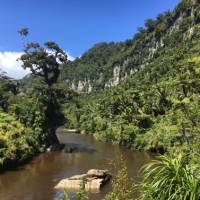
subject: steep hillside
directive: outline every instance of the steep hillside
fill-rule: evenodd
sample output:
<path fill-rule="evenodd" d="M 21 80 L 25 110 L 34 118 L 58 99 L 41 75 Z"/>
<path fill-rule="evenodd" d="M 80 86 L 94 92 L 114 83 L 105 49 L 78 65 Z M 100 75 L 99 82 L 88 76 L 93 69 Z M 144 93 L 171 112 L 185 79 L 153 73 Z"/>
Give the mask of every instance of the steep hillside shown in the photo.
<path fill-rule="evenodd" d="M 104 88 L 117 85 L 123 79 L 150 64 L 154 59 L 160 55 L 160 51 L 165 48 L 172 47 L 185 40 L 192 37 L 195 24 L 199 23 L 200 19 L 200 6 L 198 0 L 184 0 L 171 12 L 167 12 L 158 15 L 156 20 L 148 19 L 145 22 L 145 28 L 138 28 L 138 33 L 133 37 L 135 38 L 119 43 L 101 43 L 96 45 L 80 57 L 64 66 L 62 66 L 62 71 L 60 79 L 61 81 L 69 84 L 74 89 L 80 92 L 86 92 L 97 91 Z"/>
<path fill-rule="evenodd" d="M 175 30 L 168 29 L 168 33 L 162 39 L 152 57 L 147 60 L 144 68 L 140 63 L 139 68 L 133 68 L 139 70 L 116 86 L 97 93 L 92 93 L 89 95 L 83 95 L 78 105 L 75 110 L 73 105 L 66 105 L 66 116 L 68 116 L 68 122 L 67 126 L 75 127 L 85 132 L 93 133 L 99 138 L 112 141 L 116 141 L 127 146 L 136 148 L 162 152 L 172 150 L 177 147 L 188 149 L 196 148 L 199 140 L 200 104 L 200 52 L 200 31 L 199 18 L 197 14 L 200 14 L 199 9 L 199 3 L 194 4 L 190 1 L 183 1 L 176 9 L 173 13 L 179 20 Z M 151 35 L 155 35 L 155 32 L 145 32 L 146 36 Z M 147 47 L 143 47 L 140 52 L 144 53 Z M 145 54 L 149 57 L 149 51 Z M 161 48 L 161 43 L 165 44 Z M 193 5 L 191 8 L 187 5 Z"/>

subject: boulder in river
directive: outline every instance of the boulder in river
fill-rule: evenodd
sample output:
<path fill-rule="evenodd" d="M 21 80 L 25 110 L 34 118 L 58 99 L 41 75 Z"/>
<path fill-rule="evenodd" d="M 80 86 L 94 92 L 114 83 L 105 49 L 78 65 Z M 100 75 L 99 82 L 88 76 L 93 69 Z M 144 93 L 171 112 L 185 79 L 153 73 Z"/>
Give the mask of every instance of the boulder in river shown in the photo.
<path fill-rule="evenodd" d="M 111 176 L 108 172 L 107 170 L 90 169 L 86 174 L 78 175 L 73 176 L 69 178 L 63 179 L 55 186 L 55 189 L 65 189 L 65 188 L 69 190 L 79 190 L 84 184 L 84 188 L 87 190 L 94 191 L 99 191 L 101 187 L 107 183 L 110 180 Z"/>

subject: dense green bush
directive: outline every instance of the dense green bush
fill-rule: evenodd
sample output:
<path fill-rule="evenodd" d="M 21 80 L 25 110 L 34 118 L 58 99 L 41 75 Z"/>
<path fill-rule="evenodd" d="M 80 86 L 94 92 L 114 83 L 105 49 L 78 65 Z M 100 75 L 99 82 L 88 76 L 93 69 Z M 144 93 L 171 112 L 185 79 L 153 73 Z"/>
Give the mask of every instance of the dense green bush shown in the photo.
<path fill-rule="evenodd" d="M 8 114 L 1 112 L 0 113 L 0 166 L 5 165 L 9 162 L 21 162 L 27 159 L 36 153 L 38 146 L 37 138 L 34 137 L 34 134 L 32 129 L 26 127 L 12 116 Z"/>
<path fill-rule="evenodd" d="M 161 199 L 165 200 L 169 199 L 174 200 L 196 200 L 200 198 L 200 180 L 199 171 L 194 166 L 190 164 L 188 156 L 184 156 L 180 154 L 174 157 L 168 156 L 162 156 L 157 160 L 153 161 L 144 168 L 144 177 L 143 181 L 139 184 L 138 188 L 141 193 L 139 200 L 161 200 Z"/>

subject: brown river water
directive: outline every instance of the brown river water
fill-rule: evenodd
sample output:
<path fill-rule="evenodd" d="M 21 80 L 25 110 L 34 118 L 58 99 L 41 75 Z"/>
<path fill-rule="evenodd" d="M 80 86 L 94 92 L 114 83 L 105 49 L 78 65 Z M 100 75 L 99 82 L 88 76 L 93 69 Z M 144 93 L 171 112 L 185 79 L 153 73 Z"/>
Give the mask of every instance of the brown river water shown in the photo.
<path fill-rule="evenodd" d="M 140 176 L 140 168 L 152 158 L 148 153 L 130 150 L 116 144 L 106 143 L 95 140 L 93 136 L 89 135 L 71 134 L 64 132 L 58 134 L 60 141 L 67 143 L 72 143 L 81 146 L 83 151 L 79 152 L 67 153 L 63 152 L 65 151 L 44 153 L 36 157 L 29 163 L 16 169 L 17 170 L 8 171 L 0 175 L 0 200 L 53 200 L 58 199 L 62 192 L 54 190 L 54 186 L 62 179 L 75 175 L 85 173 L 90 169 L 94 168 L 101 169 L 108 169 L 114 176 L 119 166 L 119 161 L 122 155 L 126 162 L 130 178 L 131 177 L 136 183 Z M 96 193 L 90 194 L 90 200 L 101 200 L 111 189 L 111 184 L 109 182 L 101 189 L 100 193 Z M 74 193 L 70 193 L 70 199 L 75 200 Z"/>

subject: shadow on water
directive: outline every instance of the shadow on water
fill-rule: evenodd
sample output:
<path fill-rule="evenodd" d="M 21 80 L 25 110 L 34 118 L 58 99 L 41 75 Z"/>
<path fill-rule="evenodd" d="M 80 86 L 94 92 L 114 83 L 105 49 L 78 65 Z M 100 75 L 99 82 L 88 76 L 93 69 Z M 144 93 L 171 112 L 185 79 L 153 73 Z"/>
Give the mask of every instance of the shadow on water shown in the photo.
<path fill-rule="evenodd" d="M 0 175 L 6 173 L 8 171 L 17 171 L 21 170 L 20 171 L 24 169 L 25 165 L 28 163 L 30 164 L 33 160 L 35 158 L 31 157 L 29 158 L 28 158 L 24 160 L 22 161 L 24 162 L 10 161 L 10 162 L 8 161 L 5 166 L 4 164 L 0 169 Z"/>
<path fill-rule="evenodd" d="M 96 149 L 90 146 L 80 144 L 72 143 L 69 143 L 65 144 L 65 146 L 63 150 L 65 153 L 75 153 L 82 152 L 89 153 L 93 153 L 97 151 Z"/>
<path fill-rule="evenodd" d="M 8 171 L 0 175 L 0 200 L 52 200 L 59 196 L 61 193 L 54 190 L 54 186 L 62 179 L 78 174 L 82 174 L 93 168 L 102 169 L 108 169 L 114 175 L 119 167 L 118 162 L 122 154 L 126 161 L 129 174 L 136 183 L 140 178 L 139 169 L 152 158 L 148 153 L 138 151 L 134 151 L 109 143 L 105 143 L 97 141 L 90 135 L 70 134 L 63 132 L 58 135 L 61 142 L 66 144 L 64 149 L 62 151 L 58 152 L 43 153 L 34 158 L 31 162 L 16 170 Z M 111 184 L 109 183 L 102 188 L 100 193 L 90 195 L 90 200 L 101 200 L 111 189 Z M 72 152 L 66 153 L 70 148 L 72 148 Z M 70 193 L 71 198 L 74 194 Z"/>

